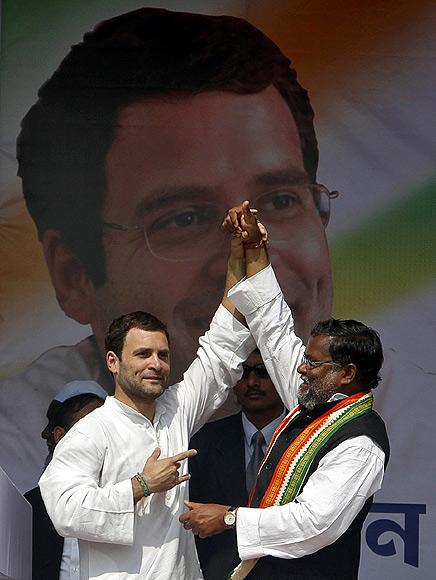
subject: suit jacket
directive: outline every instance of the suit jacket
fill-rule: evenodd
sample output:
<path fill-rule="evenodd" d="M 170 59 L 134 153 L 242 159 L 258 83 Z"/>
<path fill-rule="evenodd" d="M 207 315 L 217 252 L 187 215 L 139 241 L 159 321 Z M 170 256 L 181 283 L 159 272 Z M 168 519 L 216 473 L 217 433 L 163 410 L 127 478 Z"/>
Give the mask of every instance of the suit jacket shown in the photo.
<path fill-rule="evenodd" d="M 190 486 L 190 499 L 195 502 L 208 503 L 216 503 L 234 506 L 246 506 L 248 499 L 246 488 L 244 434 L 241 413 L 224 419 L 206 424 L 191 440 L 190 447 L 197 449 L 198 454 L 189 460 Z M 206 580 L 223 580 L 238 562 L 236 535 L 233 529 L 220 534 L 203 539 L 196 537 L 196 544 L 202 570 Z"/>
<path fill-rule="evenodd" d="M 33 535 L 32 542 L 33 553 L 32 554 L 32 576 L 33 580 L 58 580 L 63 549 L 64 540 L 56 531 L 48 515 L 42 499 L 39 487 L 36 487 L 23 495 L 32 506 L 32 531 Z"/>

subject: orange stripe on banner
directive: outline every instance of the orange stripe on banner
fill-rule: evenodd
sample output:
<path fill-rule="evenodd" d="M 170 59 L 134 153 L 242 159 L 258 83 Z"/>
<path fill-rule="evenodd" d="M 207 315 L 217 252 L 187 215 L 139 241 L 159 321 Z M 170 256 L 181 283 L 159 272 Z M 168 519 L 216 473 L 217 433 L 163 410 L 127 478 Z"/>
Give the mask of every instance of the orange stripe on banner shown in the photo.
<path fill-rule="evenodd" d="M 47 269 L 43 255 L 41 245 L 38 241 L 35 226 L 22 202 L 15 202 L 11 208 L 0 208 L 0 241 L 2 258 L 0 267 L 1 291 L 2 316 L 5 320 L 12 317 L 13 311 L 23 312 L 27 304 L 35 306 L 35 295 L 49 293 L 54 294 L 51 286 Z"/>
<path fill-rule="evenodd" d="M 386 0 L 382 2 L 378 0 L 331 0 L 327 3 L 323 0 L 315 0 L 303 2 L 289 2 L 289 0 L 276 0 L 272 3 L 257 0 L 248 2 L 246 17 L 273 39 L 292 60 L 297 70 L 300 82 L 311 90 L 328 95 L 328 90 L 332 85 L 332 71 L 334 70 L 334 86 L 340 85 L 345 79 L 354 77 L 356 73 L 356 59 L 359 59 L 358 71 L 365 72 L 365 64 L 370 67 L 375 56 L 385 55 L 398 52 L 415 38 L 419 38 L 420 30 L 430 25 L 435 4 L 430 0 Z"/>

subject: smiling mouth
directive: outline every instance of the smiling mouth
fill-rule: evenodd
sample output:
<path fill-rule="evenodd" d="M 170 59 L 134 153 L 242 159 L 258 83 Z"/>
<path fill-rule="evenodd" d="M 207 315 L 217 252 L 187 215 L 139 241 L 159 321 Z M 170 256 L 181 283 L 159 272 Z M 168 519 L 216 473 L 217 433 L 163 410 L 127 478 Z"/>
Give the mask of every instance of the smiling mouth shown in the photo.
<path fill-rule="evenodd" d="M 147 376 L 143 377 L 143 380 L 146 380 L 154 382 L 162 382 L 162 377 L 158 376 Z"/>

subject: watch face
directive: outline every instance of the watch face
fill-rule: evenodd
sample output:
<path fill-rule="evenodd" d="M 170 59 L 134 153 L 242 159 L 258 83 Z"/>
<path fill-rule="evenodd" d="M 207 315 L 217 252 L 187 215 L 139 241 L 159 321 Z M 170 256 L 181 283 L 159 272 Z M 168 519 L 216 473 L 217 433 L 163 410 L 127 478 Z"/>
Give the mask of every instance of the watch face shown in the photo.
<path fill-rule="evenodd" d="M 235 513 L 231 512 L 227 512 L 224 517 L 224 521 L 226 525 L 231 526 L 235 525 L 236 517 Z"/>

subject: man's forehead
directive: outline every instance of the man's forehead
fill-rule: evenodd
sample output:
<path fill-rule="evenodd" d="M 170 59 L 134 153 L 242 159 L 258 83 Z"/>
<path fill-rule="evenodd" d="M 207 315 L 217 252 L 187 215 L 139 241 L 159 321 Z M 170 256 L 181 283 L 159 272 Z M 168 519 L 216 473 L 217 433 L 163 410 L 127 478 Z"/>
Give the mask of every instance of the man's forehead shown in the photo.
<path fill-rule="evenodd" d="M 138 131 L 138 125 L 150 125 L 161 126 L 173 118 L 179 117 L 188 111 L 193 110 L 197 113 L 197 118 L 205 122 L 210 121 L 210 113 L 214 111 L 222 113 L 236 107 L 240 107 L 249 110 L 250 106 L 257 109 L 261 103 L 263 108 L 274 108 L 279 102 L 289 114 L 290 119 L 294 120 L 293 115 L 286 102 L 275 86 L 271 85 L 260 91 L 252 93 L 241 93 L 223 90 L 212 90 L 202 91 L 190 94 L 175 92 L 171 94 L 140 98 L 129 103 L 121 108 L 116 119 L 115 126 L 120 127 L 130 128 L 134 131 Z"/>
<path fill-rule="evenodd" d="M 322 356 L 329 355 L 330 337 L 326 335 L 314 335 L 309 338 L 305 351 L 306 356 L 314 360 L 317 360 L 321 354 Z"/>
<path fill-rule="evenodd" d="M 143 346 L 145 348 L 168 348 L 168 341 L 164 332 L 157 330 L 147 330 L 136 327 L 129 329 L 125 337 L 124 344 L 124 348 L 133 349 Z"/>
<path fill-rule="evenodd" d="M 300 138 L 292 113 L 276 89 L 271 87 L 261 92 L 250 95 L 221 92 L 201 93 L 195 96 L 177 100 L 148 99 L 130 104 L 119 115 L 115 137 L 106 161 L 107 184 L 106 201 L 107 208 L 115 212 L 119 206 L 120 212 L 126 212 L 126 199 L 131 199 L 130 216 L 132 208 L 138 218 L 143 211 L 151 211 L 155 205 L 162 207 L 179 199 L 194 200 L 201 198 L 221 201 L 227 208 L 240 202 L 239 195 L 255 194 L 280 185 L 307 182 L 308 177 L 304 169 Z M 232 199 L 227 199 L 231 191 Z"/>

